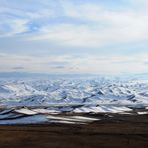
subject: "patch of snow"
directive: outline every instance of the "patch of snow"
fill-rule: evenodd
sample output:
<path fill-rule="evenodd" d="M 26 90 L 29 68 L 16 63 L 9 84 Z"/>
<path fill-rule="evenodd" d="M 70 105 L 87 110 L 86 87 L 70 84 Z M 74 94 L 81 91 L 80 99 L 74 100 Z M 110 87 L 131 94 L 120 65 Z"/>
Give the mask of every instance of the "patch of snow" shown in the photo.
<path fill-rule="evenodd" d="M 51 120 L 50 123 L 56 123 L 69 124 L 85 124 L 87 123 L 83 123 L 79 122 L 80 123 L 76 122 L 69 121 L 59 120 Z"/>
<path fill-rule="evenodd" d="M 78 120 L 87 122 L 90 121 L 97 121 L 101 119 L 87 117 L 79 116 L 70 116 L 70 118 L 74 119 L 78 119 Z"/>
<path fill-rule="evenodd" d="M 148 114 L 148 112 L 137 112 L 137 114 L 142 115 Z"/>
<path fill-rule="evenodd" d="M 43 114 L 56 114 L 61 113 L 59 111 L 46 109 L 32 109 L 33 112 L 35 112 Z"/>
<path fill-rule="evenodd" d="M 20 109 L 13 110 L 15 111 L 15 112 L 27 115 L 34 115 L 39 114 L 37 112 L 24 108 Z"/>
<path fill-rule="evenodd" d="M 33 115 L 35 116 L 30 116 L 26 117 L 18 118 L 14 120 L 6 119 L 8 120 L 1 120 L 0 122 L 1 126 L 3 124 L 30 124 L 43 123 L 48 122 L 48 120 L 45 116 L 41 115 Z"/>

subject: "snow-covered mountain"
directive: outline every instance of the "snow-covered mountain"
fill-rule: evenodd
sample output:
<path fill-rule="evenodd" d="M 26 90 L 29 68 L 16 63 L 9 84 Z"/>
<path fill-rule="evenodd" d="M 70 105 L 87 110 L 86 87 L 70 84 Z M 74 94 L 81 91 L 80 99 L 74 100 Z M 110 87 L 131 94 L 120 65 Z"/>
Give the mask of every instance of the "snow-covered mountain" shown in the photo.
<path fill-rule="evenodd" d="M 43 79 L 29 78 L 31 79 L 0 79 L 0 124 L 14 124 L 43 123 L 55 123 L 78 124 L 84 124 L 89 123 L 100 120 L 103 120 L 103 116 L 99 116 L 99 118 L 90 117 L 90 115 L 97 113 L 107 115 L 109 119 L 114 116 L 113 114 L 137 115 L 148 114 L 148 81 L 142 80 L 109 79 L 101 77 L 96 77 L 92 78 L 65 78 Z M 139 107 L 142 110 L 138 110 Z M 66 112 L 66 114 L 63 113 Z"/>
<path fill-rule="evenodd" d="M 111 104 L 116 104 L 120 105 L 133 104 L 131 105 L 141 104 L 145 105 L 148 104 L 148 81 L 141 81 L 133 80 L 129 81 L 109 80 L 104 78 L 80 79 L 65 79 L 61 79 L 39 80 L 13 80 L 9 81 L 3 80 L 0 81 L 0 104 L 10 106 L 46 106 L 55 104 L 56 105 L 61 104 L 66 105 L 70 104 L 85 105 L 90 105 Z"/>

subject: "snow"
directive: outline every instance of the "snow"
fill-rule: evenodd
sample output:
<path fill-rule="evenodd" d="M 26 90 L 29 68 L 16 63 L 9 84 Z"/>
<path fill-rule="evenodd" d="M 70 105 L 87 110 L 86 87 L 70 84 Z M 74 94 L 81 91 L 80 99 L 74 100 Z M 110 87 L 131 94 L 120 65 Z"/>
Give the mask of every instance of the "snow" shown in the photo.
<path fill-rule="evenodd" d="M 64 117 L 60 116 L 53 116 L 49 115 L 48 117 L 47 115 L 47 118 L 53 121 L 53 120 L 65 122 L 71 122 L 75 123 L 79 122 L 80 123 L 84 123 L 96 121 L 101 120 L 99 119 L 86 117 L 80 116 L 62 116 Z"/>
<path fill-rule="evenodd" d="M 137 114 L 142 115 L 148 114 L 148 110 L 147 112 L 137 112 Z"/>
<path fill-rule="evenodd" d="M 0 115 L 6 114 L 13 111 L 13 109 L 7 109 L 0 111 Z"/>
<path fill-rule="evenodd" d="M 97 121 L 101 119 L 99 119 L 93 118 L 81 116 L 71 116 L 70 118 L 79 120 L 80 121 Z"/>
<path fill-rule="evenodd" d="M 59 113 L 59 111 L 46 109 L 32 109 L 33 113 L 34 112 L 45 114 L 54 114 Z"/>
<path fill-rule="evenodd" d="M 14 110 L 15 112 L 27 115 L 34 115 L 39 114 L 37 112 L 29 110 L 30 109 L 21 108 L 23 109 L 18 109 Z"/>
<path fill-rule="evenodd" d="M 15 112 L 22 113 L 27 115 L 44 114 L 51 114 L 63 112 L 86 113 L 100 113 L 98 112 L 104 113 L 108 112 L 115 113 L 125 112 L 129 112 L 132 110 L 127 106 L 144 106 L 142 107 L 148 106 L 148 85 L 147 81 L 140 81 L 134 80 L 136 81 L 124 80 L 125 81 L 119 80 L 110 80 L 100 77 L 102 78 L 80 79 L 56 79 L 40 80 L 34 79 L 28 80 L 6 80 L 0 81 L 0 102 L 1 106 L 14 107 L 19 107 L 22 109 L 16 109 Z M 26 109 L 29 107 L 34 107 L 34 109 Z M 48 109 L 43 107 L 49 107 Z"/>
<path fill-rule="evenodd" d="M 80 121 L 78 120 L 67 117 L 55 116 L 50 116 L 52 115 L 46 117 L 49 119 L 50 119 L 54 120 L 52 119 L 57 120 L 72 121 Z"/>
<path fill-rule="evenodd" d="M 11 119 L 16 119 L 20 117 L 21 117 L 23 116 L 19 114 L 10 113 L 6 114 L 0 115 L 0 120 L 4 120 Z M 0 121 L 0 122 L 1 122 L 2 121 Z"/>
<path fill-rule="evenodd" d="M 88 113 L 92 112 L 97 113 L 116 113 L 128 111 L 132 111 L 132 109 L 126 107 L 122 107 L 108 106 L 98 106 L 96 107 L 85 107 L 77 108 L 73 111 L 76 113 Z"/>
<path fill-rule="evenodd" d="M 79 123 L 70 121 L 56 120 L 53 120 L 49 122 L 52 123 L 56 123 L 69 124 L 87 124 L 85 123 L 81 123 L 83 122 Z"/>
<path fill-rule="evenodd" d="M 8 120 L 2 120 L 1 119 L 0 124 L 28 124 L 43 123 L 48 122 L 48 120 L 45 116 L 41 115 L 33 115 L 35 116 L 30 116 L 26 117 L 18 118 L 14 120 L 6 119 Z"/>

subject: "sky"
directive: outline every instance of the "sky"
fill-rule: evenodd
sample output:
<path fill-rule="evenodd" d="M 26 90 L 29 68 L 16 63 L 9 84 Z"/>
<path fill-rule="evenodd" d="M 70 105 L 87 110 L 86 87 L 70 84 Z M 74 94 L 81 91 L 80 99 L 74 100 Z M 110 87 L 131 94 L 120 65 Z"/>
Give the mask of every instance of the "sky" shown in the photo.
<path fill-rule="evenodd" d="M 11 71 L 22 72 L 68 74 L 82 73 L 101 74 L 113 74 L 136 73 L 148 73 L 148 0 L 0 0 L 0 72 L 13 72 Z"/>

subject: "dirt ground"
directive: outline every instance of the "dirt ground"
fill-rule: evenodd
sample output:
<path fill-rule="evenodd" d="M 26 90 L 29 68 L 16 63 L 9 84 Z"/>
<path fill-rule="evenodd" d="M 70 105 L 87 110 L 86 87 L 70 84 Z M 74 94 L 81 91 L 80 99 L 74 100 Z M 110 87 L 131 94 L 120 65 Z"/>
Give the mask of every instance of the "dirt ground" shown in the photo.
<path fill-rule="evenodd" d="M 134 116 L 123 115 L 119 115 L 111 118 L 106 119 L 85 125 L 76 125 L 58 124 L 24 125 L 0 125 L 0 148 L 117 148 L 148 148 L 148 115 Z M 92 115 L 96 117 L 100 115 Z"/>

